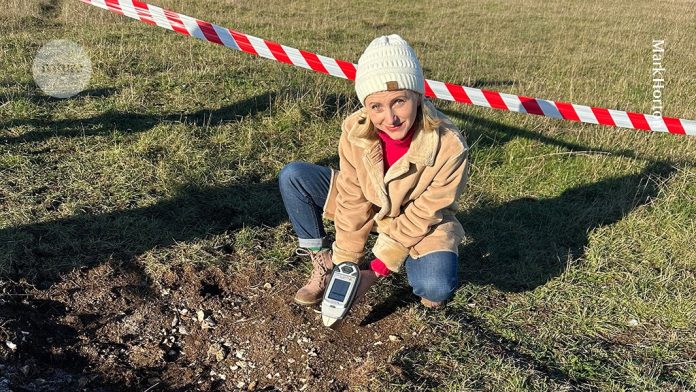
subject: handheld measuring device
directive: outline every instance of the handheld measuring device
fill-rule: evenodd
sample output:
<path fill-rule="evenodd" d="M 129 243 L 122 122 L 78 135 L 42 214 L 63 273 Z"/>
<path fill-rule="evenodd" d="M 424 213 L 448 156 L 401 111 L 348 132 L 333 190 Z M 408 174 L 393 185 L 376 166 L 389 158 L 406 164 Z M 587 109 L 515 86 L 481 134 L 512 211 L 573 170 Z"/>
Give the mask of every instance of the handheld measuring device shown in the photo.
<path fill-rule="evenodd" d="M 330 327 L 337 321 L 344 318 L 349 311 L 356 294 L 360 279 L 360 271 L 357 264 L 349 262 L 342 262 L 334 267 L 330 280 L 324 295 L 321 307 L 322 321 L 325 326 Z"/>

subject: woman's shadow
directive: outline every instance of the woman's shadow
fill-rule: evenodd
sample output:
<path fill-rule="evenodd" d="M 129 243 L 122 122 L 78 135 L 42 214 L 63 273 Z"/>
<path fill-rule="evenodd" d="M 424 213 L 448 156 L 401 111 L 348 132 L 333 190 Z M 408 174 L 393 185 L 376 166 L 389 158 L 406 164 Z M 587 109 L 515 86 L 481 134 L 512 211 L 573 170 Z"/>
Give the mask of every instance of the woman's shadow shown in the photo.
<path fill-rule="evenodd" d="M 650 203 L 658 194 L 661 184 L 674 173 L 675 167 L 665 162 L 654 162 L 647 165 L 640 173 L 610 178 L 569 189 L 556 197 L 538 199 L 527 197 L 519 198 L 500 205 L 482 205 L 458 215 L 470 238 L 468 244 L 460 249 L 460 281 L 484 285 L 492 284 L 502 291 L 513 292 L 532 290 L 563 273 L 571 262 L 583 257 L 589 234 L 597 228 L 618 222 L 636 208 Z"/>

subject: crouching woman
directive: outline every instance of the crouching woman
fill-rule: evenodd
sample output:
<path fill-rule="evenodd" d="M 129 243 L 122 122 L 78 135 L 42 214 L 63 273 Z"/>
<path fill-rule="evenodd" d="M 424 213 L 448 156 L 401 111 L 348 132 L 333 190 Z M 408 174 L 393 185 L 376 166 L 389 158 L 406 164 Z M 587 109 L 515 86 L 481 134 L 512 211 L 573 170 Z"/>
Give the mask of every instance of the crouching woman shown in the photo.
<path fill-rule="evenodd" d="M 356 93 L 363 106 L 344 120 L 338 145 L 339 170 L 303 162 L 293 162 L 285 166 L 279 174 L 279 186 L 285 207 L 299 241 L 299 251 L 311 257 L 313 270 L 306 285 L 298 290 L 294 299 L 299 304 L 308 305 L 320 302 L 333 265 L 342 262 L 362 263 L 366 254 L 365 247 L 370 232 L 378 233 L 368 270 L 362 270 L 358 296 L 362 295 L 381 278 L 404 267 L 410 284 L 425 306 L 438 307 L 451 297 L 458 284 L 458 245 L 464 236 L 463 228 L 455 215 L 457 208 L 456 201 L 464 189 L 468 175 L 468 146 L 464 137 L 454 124 L 424 97 L 424 80 L 421 66 L 412 48 L 397 34 L 374 39 L 359 59 L 355 84 Z M 334 220 L 336 236 L 333 244 L 327 244 L 322 217 Z"/>

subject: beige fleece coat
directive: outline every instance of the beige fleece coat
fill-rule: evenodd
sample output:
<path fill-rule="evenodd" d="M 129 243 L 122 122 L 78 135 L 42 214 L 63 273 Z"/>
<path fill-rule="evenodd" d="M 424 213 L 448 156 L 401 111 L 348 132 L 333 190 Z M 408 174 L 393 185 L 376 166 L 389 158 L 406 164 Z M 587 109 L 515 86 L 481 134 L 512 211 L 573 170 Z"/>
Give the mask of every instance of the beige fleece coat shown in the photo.
<path fill-rule="evenodd" d="M 435 251 L 449 251 L 458 254 L 458 246 L 464 236 L 463 228 L 455 215 L 457 208 L 456 201 L 464 189 L 468 176 L 468 146 L 465 139 L 457 127 L 443 114 L 435 109 L 427 99 L 431 113 L 436 113 L 441 122 L 437 131 L 426 131 L 422 128 L 415 131 L 408 151 L 384 173 L 383 154 L 379 139 L 375 132 L 358 125 L 359 118 L 369 122 L 363 109 L 356 111 L 343 121 L 339 147 L 339 171 L 333 171 L 323 216 L 334 221 L 336 237 L 332 247 L 334 264 L 346 261 L 358 262 L 364 258 L 367 238 L 371 231 L 376 231 L 378 236 L 372 251 L 391 271 L 397 271 L 409 255 L 415 259 Z"/>

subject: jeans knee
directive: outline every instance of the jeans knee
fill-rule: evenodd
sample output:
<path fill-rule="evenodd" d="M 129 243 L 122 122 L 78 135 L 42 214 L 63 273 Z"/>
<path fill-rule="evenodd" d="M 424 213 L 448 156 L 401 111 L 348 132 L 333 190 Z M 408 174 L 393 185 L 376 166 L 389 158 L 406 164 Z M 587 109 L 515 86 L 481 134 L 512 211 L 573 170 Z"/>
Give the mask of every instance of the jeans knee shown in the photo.
<path fill-rule="evenodd" d="M 450 298 L 455 290 L 456 290 L 457 282 L 456 278 L 450 278 L 446 279 L 425 281 L 416 283 L 413 287 L 414 294 L 418 295 L 420 297 L 436 302 L 444 301 Z"/>
<path fill-rule="evenodd" d="M 281 190 L 286 189 L 290 186 L 297 183 L 297 179 L 302 175 L 302 169 L 304 162 L 295 161 L 287 164 L 281 169 L 278 176 L 279 186 Z"/>

